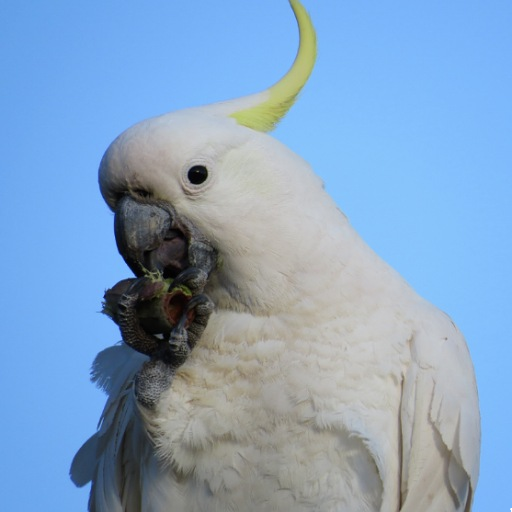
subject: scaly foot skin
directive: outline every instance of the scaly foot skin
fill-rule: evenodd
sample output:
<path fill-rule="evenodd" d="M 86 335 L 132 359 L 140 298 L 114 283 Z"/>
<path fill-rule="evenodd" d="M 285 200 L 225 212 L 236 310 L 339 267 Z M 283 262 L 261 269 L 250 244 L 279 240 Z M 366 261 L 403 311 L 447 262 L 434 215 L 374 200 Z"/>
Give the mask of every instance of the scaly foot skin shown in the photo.
<path fill-rule="evenodd" d="M 137 314 L 136 305 L 152 282 L 149 278 L 143 277 L 136 280 L 121 298 L 118 304 L 119 325 L 124 342 L 134 349 L 150 357 L 150 361 L 145 363 L 137 375 L 135 382 L 135 394 L 140 404 L 148 408 L 154 408 L 163 392 L 168 389 L 177 370 L 186 360 L 197 341 L 202 335 L 214 306 L 211 300 L 205 295 L 199 292 L 204 288 L 207 276 L 205 272 L 194 267 L 190 267 L 181 273 L 173 282 L 173 286 L 183 285 L 190 289 L 193 295 L 186 305 L 179 321 L 172 329 L 168 339 L 162 339 L 146 332 L 140 324 Z M 193 320 L 187 325 L 191 311 L 195 312 Z"/>
<path fill-rule="evenodd" d="M 151 282 L 148 277 L 136 278 L 126 292 L 122 295 L 117 304 L 117 322 L 119 326 L 123 340 L 128 346 L 141 353 L 150 356 L 158 352 L 162 340 L 146 332 L 140 324 L 136 308 L 137 304 L 141 300 L 145 290 Z"/>

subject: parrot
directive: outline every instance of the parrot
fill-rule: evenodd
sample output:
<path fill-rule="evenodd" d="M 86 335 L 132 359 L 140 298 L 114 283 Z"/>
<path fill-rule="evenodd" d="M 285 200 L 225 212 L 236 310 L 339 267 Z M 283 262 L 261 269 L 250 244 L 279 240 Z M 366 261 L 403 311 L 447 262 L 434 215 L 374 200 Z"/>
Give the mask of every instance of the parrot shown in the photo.
<path fill-rule="evenodd" d="M 89 512 L 287 512 L 470 512 L 479 474 L 480 418 L 475 372 L 465 339 L 449 316 L 424 299 L 362 240 L 307 162 L 269 134 L 293 105 L 312 72 L 317 52 L 317 38 L 310 16 L 299 0 L 288 0 L 299 29 L 298 51 L 290 70 L 270 88 L 254 94 L 199 107 L 191 107 L 144 120 L 125 130 L 107 149 L 98 168 L 101 194 L 113 213 L 117 248 L 134 275 L 105 294 L 111 316 L 118 323 L 122 340 L 99 353 L 91 369 L 92 379 L 108 396 L 96 433 L 79 449 L 71 465 L 71 478 L 78 487 L 90 483 Z"/>

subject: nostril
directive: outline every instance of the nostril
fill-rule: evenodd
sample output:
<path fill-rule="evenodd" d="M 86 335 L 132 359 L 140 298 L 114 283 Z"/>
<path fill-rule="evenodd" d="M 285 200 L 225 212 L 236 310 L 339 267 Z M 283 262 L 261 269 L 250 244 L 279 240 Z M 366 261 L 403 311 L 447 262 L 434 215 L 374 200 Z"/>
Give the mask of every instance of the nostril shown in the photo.
<path fill-rule="evenodd" d="M 120 192 L 115 192 L 112 197 L 113 197 L 113 201 L 117 208 L 118 203 L 125 197 L 126 193 L 123 191 L 118 191 Z"/>
<path fill-rule="evenodd" d="M 144 189 L 140 188 L 132 191 L 132 195 L 136 197 L 137 198 L 144 199 L 148 199 L 151 197 L 151 193 Z"/>

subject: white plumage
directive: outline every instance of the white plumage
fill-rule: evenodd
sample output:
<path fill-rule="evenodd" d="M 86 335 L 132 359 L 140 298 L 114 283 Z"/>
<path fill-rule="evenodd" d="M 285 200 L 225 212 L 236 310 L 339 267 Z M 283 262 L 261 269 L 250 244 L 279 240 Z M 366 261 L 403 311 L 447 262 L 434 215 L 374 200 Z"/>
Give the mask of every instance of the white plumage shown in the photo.
<path fill-rule="evenodd" d="M 100 169 L 101 192 L 114 210 L 119 196 L 141 189 L 159 201 L 166 201 L 198 228 L 218 251 L 220 264 L 212 273 L 205 290 L 216 307 L 199 342 L 153 410 L 140 406 L 133 393 L 134 379 L 146 357 L 121 344 L 101 352 L 94 365 L 94 377 L 109 395 L 99 431 L 78 453 L 71 472 L 78 485 L 93 480 L 90 510 L 98 512 L 265 511 L 430 512 L 469 511 L 478 476 L 480 431 L 477 394 L 473 369 L 464 339 L 449 317 L 422 299 L 360 239 L 304 161 L 270 136 L 239 124 L 230 114 L 229 102 L 165 115 L 139 124 L 122 134 L 107 151 Z M 208 169 L 208 181 L 198 186 L 188 183 L 186 170 L 199 163 Z"/>

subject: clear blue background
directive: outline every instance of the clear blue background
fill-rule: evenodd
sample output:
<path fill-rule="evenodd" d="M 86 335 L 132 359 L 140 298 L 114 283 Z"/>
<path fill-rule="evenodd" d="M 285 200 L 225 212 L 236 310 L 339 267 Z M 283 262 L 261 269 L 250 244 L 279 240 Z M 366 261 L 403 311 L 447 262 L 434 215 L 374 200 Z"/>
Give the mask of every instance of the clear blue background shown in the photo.
<path fill-rule="evenodd" d="M 111 215 L 99 196 L 96 171 L 103 152 L 116 135 L 135 122 L 163 112 L 235 97 L 268 87 L 286 71 L 294 58 L 297 42 L 295 22 L 286 0 L 160 1 L 21 1 L 0 3 L 0 266 L 1 270 L 0 479 L 2 509 L 10 511 L 85 511 L 88 489 L 77 490 L 68 479 L 68 466 L 75 451 L 94 430 L 105 398 L 88 380 L 89 367 L 97 352 L 120 339 L 115 325 L 98 313 L 104 289 L 130 274 L 115 249 Z M 299 101 L 274 135 L 308 160 L 325 181 L 325 185 L 366 241 L 423 295 L 449 313 L 465 333 L 474 360 L 480 391 L 483 432 L 481 476 L 475 504 L 475 511 L 508 511 L 512 505 L 511 317 L 512 91 L 512 3 L 508 0 L 434 0 L 429 2 L 304 0 L 318 30 L 319 54 L 317 66 Z"/>

